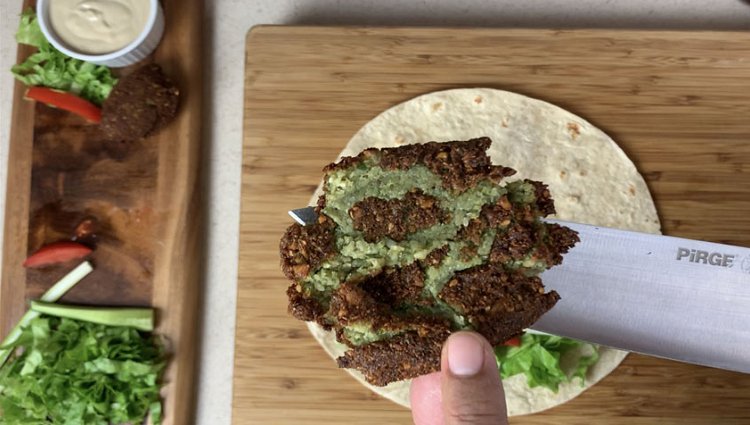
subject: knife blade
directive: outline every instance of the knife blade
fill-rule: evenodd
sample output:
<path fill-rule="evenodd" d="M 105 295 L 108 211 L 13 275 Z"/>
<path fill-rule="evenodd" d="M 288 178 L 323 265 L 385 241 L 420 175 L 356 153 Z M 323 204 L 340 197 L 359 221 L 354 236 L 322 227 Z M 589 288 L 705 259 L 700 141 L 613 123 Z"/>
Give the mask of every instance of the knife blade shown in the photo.
<path fill-rule="evenodd" d="M 750 248 L 552 220 L 546 220 L 569 227 L 578 232 L 581 242 L 567 253 L 562 264 L 544 272 L 541 276 L 546 288 L 556 290 L 562 299 L 533 326 L 533 330 L 577 339 L 625 350 L 679 361 L 741 372 L 750 373 Z M 312 207 L 288 211 L 296 221 L 304 225 L 315 221 L 318 217 Z"/>

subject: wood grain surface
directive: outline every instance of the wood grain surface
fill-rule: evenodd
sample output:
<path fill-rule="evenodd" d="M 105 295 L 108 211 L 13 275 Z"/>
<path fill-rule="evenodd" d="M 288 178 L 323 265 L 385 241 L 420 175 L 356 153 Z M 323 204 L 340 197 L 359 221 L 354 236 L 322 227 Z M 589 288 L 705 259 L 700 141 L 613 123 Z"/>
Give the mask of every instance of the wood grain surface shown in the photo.
<path fill-rule="evenodd" d="M 4 336 L 27 308 L 25 301 L 36 298 L 71 268 L 70 264 L 26 271 L 21 265 L 27 255 L 45 244 L 71 238 L 77 224 L 89 216 L 98 222 L 96 249 L 91 257 L 95 271 L 64 297 L 61 302 L 96 305 L 152 306 L 157 309 L 157 332 L 166 337 L 171 360 L 164 377 L 164 416 L 166 425 L 191 423 L 193 419 L 195 362 L 197 350 L 198 304 L 201 289 L 202 257 L 202 210 L 199 175 L 201 144 L 202 68 L 200 58 L 202 38 L 201 27 L 203 2 L 199 0 L 188 1 L 164 0 L 163 5 L 167 28 L 160 45 L 147 61 L 157 62 L 179 88 L 181 97 L 178 115 L 167 127 L 152 137 L 125 145 L 103 142 L 97 127 L 72 114 L 22 99 L 25 86 L 16 82 L 10 145 L 6 217 L 0 304 L 0 330 Z M 26 46 L 19 46 L 18 60 L 22 61 L 32 50 Z M 132 71 L 134 67 L 115 71 L 121 75 Z M 26 1 L 24 7 L 32 6 L 34 1 Z"/>
<path fill-rule="evenodd" d="M 462 29 L 256 27 L 247 36 L 241 233 L 233 411 L 235 424 L 410 424 L 410 412 L 369 392 L 338 368 L 309 335 L 304 325 L 286 314 L 286 281 L 279 268 L 278 241 L 290 221 L 285 211 L 306 204 L 321 177 L 321 168 L 334 159 L 349 139 L 366 122 L 389 107 L 423 93 L 457 87 L 490 87 L 513 91 L 551 102 L 587 119 L 612 136 L 629 155 L 646 178 L 654 195 L 665 234 L 750 246 L 750 52 L 750 33 L 582 30 Z M 750 376 L 631 354 L 614 373 L 576 399 L 544 413 L 511 419 L 511 424 L 584 424 L 640 425 L 656 423 L 681 425 L 750 423 Z"/>

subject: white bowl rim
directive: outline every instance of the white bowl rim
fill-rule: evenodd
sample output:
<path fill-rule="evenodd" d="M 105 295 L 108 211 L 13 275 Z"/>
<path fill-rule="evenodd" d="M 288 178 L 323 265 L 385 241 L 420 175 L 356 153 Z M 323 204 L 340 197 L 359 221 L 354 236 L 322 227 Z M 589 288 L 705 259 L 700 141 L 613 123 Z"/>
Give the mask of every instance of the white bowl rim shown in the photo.
<path fill-rule="evenodd" d="M 98 55 L 85 54 L 74 51 L 65 46 L 51 27 L 47 25 L 48 5 L 51 0 L 37 0 L 37 20 L 40 26 L 42 32 L 46 38 L 55 48 L 68 56 L 85 61 L 92 62 L 101 62 L 108 61 L 119 58 L 137 49 L 140 45 L 148 36 L 154 28 L 160 7 L 159 0 L 149 0 L 150 10 L 148 19 L 145 26 L 142 31 L 132 42 L 120 49 L 109 53 Z"/>

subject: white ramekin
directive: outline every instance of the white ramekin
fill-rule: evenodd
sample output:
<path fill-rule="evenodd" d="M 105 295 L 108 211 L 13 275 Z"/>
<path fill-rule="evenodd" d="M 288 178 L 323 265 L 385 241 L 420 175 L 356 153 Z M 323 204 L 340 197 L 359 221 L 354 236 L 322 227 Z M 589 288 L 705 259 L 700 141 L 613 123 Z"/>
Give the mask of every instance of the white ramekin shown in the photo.
<path fill-rule="evenodd" d="M 150 0 L 150 12 L 145 28 L 132 42 L 120 49 L 110 53 L 95 55 L 81 53 L 70 49 L 55 33 L 49 21 L 49 3 L 55 0 L 38 0 L 36 9 L 40 28 L 47 40 L 57 49 L 70 57 L 101 65 L 112 67 L 124 67 L 141 61 L 155 49 L 161 40 L 164 30 L 164 17 L 162 8 L 158 0 Z"/>

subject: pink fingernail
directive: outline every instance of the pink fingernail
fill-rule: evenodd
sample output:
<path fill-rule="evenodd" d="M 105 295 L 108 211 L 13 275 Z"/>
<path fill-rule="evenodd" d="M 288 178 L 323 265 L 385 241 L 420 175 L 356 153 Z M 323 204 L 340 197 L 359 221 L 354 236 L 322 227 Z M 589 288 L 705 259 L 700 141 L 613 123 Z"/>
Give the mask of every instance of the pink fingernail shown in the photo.
<path fill-rule="evenodd" d="M 482 368 L 484 358 L 483 348 L 479 340 L 471 335 L 466 333 L 459 333 L 450 336 L 447 343 L 448 366 L 452 374 L 457 376 L 466 377 L 472 376 L 478 374 Z"/>

